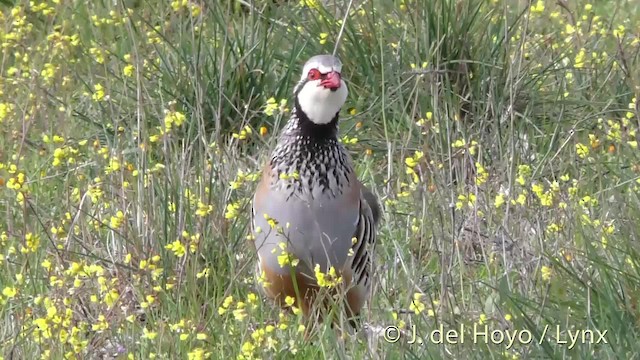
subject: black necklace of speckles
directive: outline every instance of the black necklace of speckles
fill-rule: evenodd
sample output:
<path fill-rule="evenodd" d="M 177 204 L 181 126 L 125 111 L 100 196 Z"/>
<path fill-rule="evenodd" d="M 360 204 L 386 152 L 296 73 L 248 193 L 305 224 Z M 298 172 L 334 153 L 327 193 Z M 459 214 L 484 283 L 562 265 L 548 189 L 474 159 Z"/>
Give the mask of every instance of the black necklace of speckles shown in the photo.
<path fill-rule="evenodd" d="M 272 185 L 278 182 L 282 173 L 290 174 L 296 171 L 299 175 L 299 180 L 287 181 L 286 189 L 291 191 L 289 197 L 304 190 L 313 197 L 313 187 L 318 186 L 321 190 L 322 194 L 335 197 L 343 193 L 345 184 L 349 184 L 349 176 L 353 170 L 347 160 L 347 155 L 343 147 L 337 140 L 337 133 L 338 113 L 329 124 L 314 124 L 301 109 L 296 96 L 295 107 L 290 119 L 281 136 L 271 160 L 271 165 L 274 172 L 272 179 Z M 330 179 L 335 179 L 336 188 L 331 188 Z"/>

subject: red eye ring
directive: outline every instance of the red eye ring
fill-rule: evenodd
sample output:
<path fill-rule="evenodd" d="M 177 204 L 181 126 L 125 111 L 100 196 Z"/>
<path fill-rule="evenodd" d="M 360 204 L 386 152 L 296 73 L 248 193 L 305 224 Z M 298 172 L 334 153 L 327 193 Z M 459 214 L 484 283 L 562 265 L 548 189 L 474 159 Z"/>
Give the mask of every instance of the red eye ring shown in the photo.
<path fill-rule="evenodd" d="M 319 70 L 317 69 L 311 69 L 308 73 L 308 79 L 311 80 L 317 80 L 321 78 L 321 74 Z"/>

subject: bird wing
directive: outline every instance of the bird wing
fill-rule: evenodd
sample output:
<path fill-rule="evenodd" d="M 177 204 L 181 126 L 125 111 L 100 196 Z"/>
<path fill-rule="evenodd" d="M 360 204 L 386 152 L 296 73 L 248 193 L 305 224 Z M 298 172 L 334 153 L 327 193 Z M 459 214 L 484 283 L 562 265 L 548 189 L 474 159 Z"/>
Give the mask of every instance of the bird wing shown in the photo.
<path fill-rule="evenodd" d="M 367 189 L 363 186 L 361 192 L 358 224 L 353 239 L 353 243 L 351 260 L 348 264 L 352 272 L 352 283 L 355 285 L 363 285 L 368 292 L 371 283 L 370 278 L 371 278 L 373 254 L 376 241 L 376 227 L 379 220 L 380 212 L 380 208 L 374 195 Z"/>

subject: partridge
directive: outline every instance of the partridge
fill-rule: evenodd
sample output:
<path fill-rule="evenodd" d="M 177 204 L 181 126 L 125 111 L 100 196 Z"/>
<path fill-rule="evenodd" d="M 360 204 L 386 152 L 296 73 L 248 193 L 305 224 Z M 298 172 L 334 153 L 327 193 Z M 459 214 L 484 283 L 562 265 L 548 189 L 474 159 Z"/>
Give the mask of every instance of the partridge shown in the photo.
<path fill-rule="evenodd" d="M 371 291 L 373 253 L 381 211 L 375 195 L 357 179 L 350 156 L 337 137 L 339 112 L 348 97 L 348 89 L 341 76 L 342 62 L 332 55 L 317 55 L 309 59 L 304 65 L 301 77 L 294 90 L 295 103 L 289 120 L 280 135 L 276 146 L 264 168 L 253 200 L 252 213 L 254 242 L 258 260 L 256 270 L 262 292 L 283 307 L 288 296 L 295 299 L 295 305 L 308 316 L 313 310 L 327 303 L 318 297 L 324 281 L 319 281 L 319 273 L 335 279 L 334 289 L 341 288 L 347 314 L 350 318 L 359 314 Z"/>

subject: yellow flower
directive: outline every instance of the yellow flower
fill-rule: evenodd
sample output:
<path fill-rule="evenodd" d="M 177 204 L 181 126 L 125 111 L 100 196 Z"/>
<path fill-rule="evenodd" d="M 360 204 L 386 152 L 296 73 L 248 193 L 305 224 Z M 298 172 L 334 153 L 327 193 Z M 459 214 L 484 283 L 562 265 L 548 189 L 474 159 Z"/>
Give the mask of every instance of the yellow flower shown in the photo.
<path fill-rule="evenodd" d="M 266 104 L 265 106 L 264 113 L 268 116 L 273 116 L 278 107 L 276 100 L 274 97 L 272 97 L 268 99 Z"/>
<path fill-rule="evenodd" d="M 535 5 L 532 5 L 530 9 L 532 13 L 540 13 L 544 12 L 545 8 L 544 1 L 542 0 L 538 0 Z"/>
<path fill-rule="evenodd" d="M 46 259 L 41 262 L 41 266 L 48 271 L 52 270 L 51 269 L 52 264 L 51 263 L 48 259 Z"/>
<path fill-rule="evenodd" d="M 494 206 L 497 208 L 500 208 L 505 202 L 504 195 L 502 194 L 498 194 L 495 198 L 494 202 Z"/>
<path fill-rule="evenodd" d="M 0 123 L 1 123 L 11 114 L 12 114 L 14 107 L 14 105 L 10 103 L 0 103 Z"/>
<path fill-rule="evenodd" d="M 575 33 L 576 29 L 574 26 L 568 23 L 565 26 L 565 32 L 567 35 L 571 35 L 571 34 Z"/>
<path fill-rule="evenodd" d="M 4 288 L 2 292 L 2 295 L 8 298 L 12 298 L 16 296 L 17 292 L 17 289 L 14 287 L 8 287 L 8 286 Z"/>
<path fill-rule="evenodd" d="M 239 132 L 241 133 L 232 133 L 232 137 L 237 139 L 242 140 L 248 139 L 253 132 L 253 131 L 250 126 L 246 125 L 245 125 L 241 131 Z"/>
<path fill-rule="evenodd" d="M 186 248 L 185 247 L 180 240 L 175 240 L 175 241 L 165 246 L 165 249 L 172 251 L 175 256 L 180 257 L 184 256 L 186 252 Z"/>
<path fill-rule="evenodd" d="M 357 144 L 358 140 L 358 138 L 357 137 L 349 138 L 347 134 L 340 139 L 341 142 L 345 144 L 349 144 L 354 145 L 352 144 Z"/>
<path fill-rule="evenodd" d="M 524 206 L 526 202 L 526 192 L 523 191 L 523 193 L 519 194 L 516 200 L 512 200 L 512 203 L 515 204 L 517 204 L 516 203 L 521 205 Z"/>
<path fill-rule="evenodd" d="M 542 266 L 541 271 L 541 275 L 543 280 L 545 281 L 549 281 L 551 277 L 552 273 L 552 269 L 550 267 L 546 266 Z"/>
<path fill-rule="evenodd" d="M 613 32 L 614 37 L 620 38 L 624 37 L 626 28 L 625 27 L 624 25 L 620 25 L 615 29 L 614 28 Z"/>
<path fill-rule="evenodd" d="M 207 266 L 206 268 L 202 270 L 203 271 L 197 273 L 196 276 L 199 279 L 204 277 L 205 278 L 207 278 L 208 277 L 210 273 L 210 270 Z"/>
<path fill-rule="evenodd" d="M 320 265 L 316 263 L 314 270 L 318 286 L 322 287 L 326 287 L 328 288 L 337 286 L 338 284 L 342 282 L 342 277 L 337 275 L 335 268 L 331 266 L 326 274 L 320 270 Z"/>
<path fill-rule="evenodd" d="M 127 77 L 132 77 L 135 69 L 133 65 L 129 64 L 123 68 L 123 75 Z"/>
<path fill-rule="evenodd" d="M 210 352 L 206 352 L 203 348 L 198 347 L 187 353 L 188 360 L 203 360 L 208 358 L 212 355 L 211 354 Z M 182 339 L 182 334 L 181 337 Z"/>
<path fill-rule="evenodd" d="M 320 33 L 319 36 L 319 43 L 322 45 L 326 43 L 327 42 L 327 38 L 329 34 L 327 33 Z"/>
<path fill-rule="evenodd" d="M 409 308 L 412 311 L 417 315 L 424 311 L 426 307 L 424 303 L 422 301 L 423 296 L 424 298 L 424 294 L 420 293 L 415 293 L 414 292 L 412 301 Z"/>
<path fill-rule="evenodd" d="M 583 159 L 589 155 L 589 148 L 583 144 L 581 143 L 579 143 L 575 145 L 576 149 L 576 153 L 579 157 Z"/>
<path fill-rule="evenodd" d="M 52 78 L 55 76 L 56 68 L 53 64 L 49 63 L 45 63 L 44 66 L 43 70 L 41 71 L 41 75 L 47 84 L 51 84 Z"/>
<path fill-rule="evenodd" d="M 31 253 L 35 252 L 38 248 L 40 243 L 40 237 L 31 233 L 27 233 L 25 236 L 25 246 L 20 249 L 21 253 Z"/>
<path fill-rule="evenodd" d="M 199 5 L 195 4 L 191 3 L 193 4 L 190 4 L 191 16 L 193 17 L 197 17 L 201 12 L 201 8 Z"/>
<path fill-rule="evenodd" d="M 277 257 L 279 265 L 282 267 L 285 267 L 289 265 L 293 267 L 297 266 L 298 262 L 299 264 L 299 259 L 295 258 L 296 257 L 292 254 L 288 253 L 283 246 L 279 246 L 283 249 L 282 250 L 281 254 Z M 281 243 L 278 245 L 286 245 L 285 243 Z"/>
<path fill-rule="evenodd" d="M 547 226 L 547 232 L 551 233 L 555 233 L 559 232 L 561 228 L 560 225 L 559 225 L 555 223 L 552 223 Z"/>
<path fill-rule="evenodd" d="M 241 348 L 242 353 L 245 357 L 250 358 L 254 358 L 253 353 L 255 349 L 255 345 L 254 345 L 249 341 L 245 341 L 247 342 L 244 342 Z"/>
<path fill-rule="evenodd" d="M 105 316 L 101 314 L 100 314 L 96 323 L 92 324 L 92 331 L 98 331 L 98 332 L 106 330 L 109 328 L 109 324 L 106 320 Z"/>
<path fill-rule="evenodd" d="M 295 298 L 294 298 L 290 296 L 286 296 L 285 300 L 285 304 L 288 306 L 293 306 L 293 305 L 295 302 Z"/>
<path fill-rule="evenodd" d="M 489 178 L 489 174 L 486 169 L 478 162 L 475 163 L 477 171 L 476 180 L 476 185 L 480 186 L 481 185 L 487 182 L 488 178 Z"/>
<path fill-rule="evenodd" d="M 196 215 L 202 217 L 204 217 L 212 213 L 213 209 L 213 207 L 214 206 L 205 204 L 200 201 L 198 201 L 198 208 L 196 212 Z"/>
<path fill-rule="evenodd" d="M 457 139 L 459 140 L 455 140 L 452 144 L 452 147 L 455 148 L 460 148 L 465 146 L 466 144 L 465 140 L 463 139 Z"/>
<path fill-rule="evenodd" d="M 100 84 L 95 84 L 94 87 L 94 92 L 92 96 L 92 99 L 97 102 L 105 100 L 105 92 L 103 86 Z"/>
<path fill-rule="evenodd" d="M 584 66 L 584 62 L 586 54 L 586 52 L 584 48 L 582 48 L 578 53 L 575 58 L 574 61 L 574 67 L 577 68 L 583 68 Z"/>
<path fill-rule="evenodd" d="M 186 117 L 183 113 L 176 111 L 167 111 L 164 119 L 165 131 L 170 131 L 173 125 L 180 126 L 185 122 L 186 118 Z"/>
<path fill-rule="evenodd" d="M 239 214 L 241 208 L 241 204 L 238 202 L 234 202 L 236 203 L 232 203 L 228 204 L 226 209 L 225 216 L 226 219 L 232 219 L 236 218 Z"/>
<path fill-rule="evenodd" d="M 142 338 L 145 339 L 152 340 L 156 338 L 157 337 L 157 333 L 152 331 L 150 331 L 146 328 L 144 328 Z"/>
<path fill-rule="evenodd" d="M 116 214 L 116 215 L 111 217 L 110 222 L 110 226 L 112 229 L 116 229 L 120 227 L 124 221 L 124 214 L 123 212 L 119 210 Z"/>
<path fill-rule="evenodd" d="M 233 310 L 233 312 L 234 318 L 238 321 L 242 321 L 247 317 L 247 313 L 244 308 L 239 308 L 235 310 Z"/>

